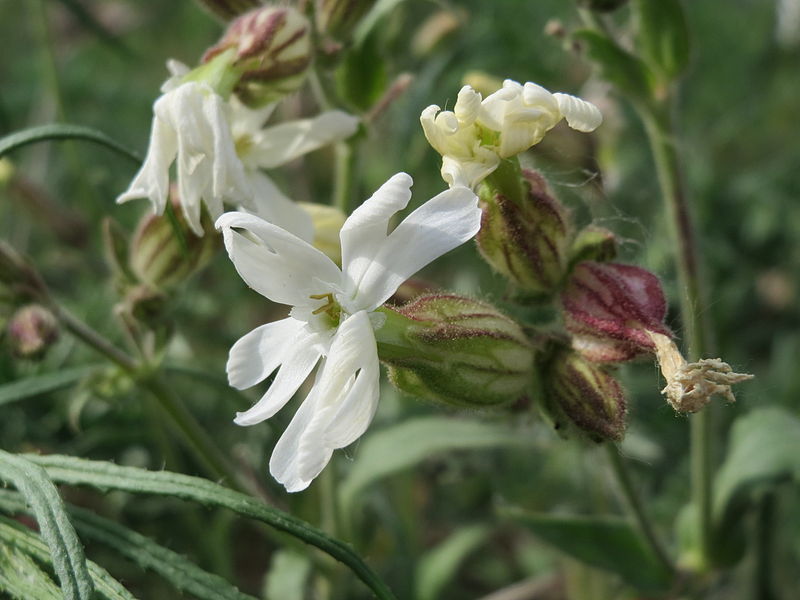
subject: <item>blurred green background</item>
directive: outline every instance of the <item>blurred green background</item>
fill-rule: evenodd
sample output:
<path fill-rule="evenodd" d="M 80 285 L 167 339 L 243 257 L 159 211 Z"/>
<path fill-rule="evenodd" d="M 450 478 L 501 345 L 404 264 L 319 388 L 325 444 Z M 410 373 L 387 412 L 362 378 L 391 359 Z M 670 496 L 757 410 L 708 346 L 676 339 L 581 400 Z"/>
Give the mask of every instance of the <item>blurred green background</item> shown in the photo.
<path fill-rule="evenodd" d="M 762 0 L 685 3 L 693 37 L 691 66 L 683 81 L 679 114 L 680 146 L 702 246 L 718 353 L 738 371 L 754 373 L 757 379 L 737 389 L 737 403 L 721 410 L 720 428 L 757 405 L 783 405 L 796 414 L 800 405 L 798 274 L 800 270 L 800 102 L 800 22 L 780 41 L 776 36 L 777 2 Z M 560 0 L 430 2 L 407 0 L 396 3 L 344 68 L 360 88 L 351 110 L 368 108 L 400 73 L 412 73 L 412 85 L 378 120 L 362 148 L 355 204 L 401 169 L 414 176 L 416 203 L 442 190 L 438 156 L 429 147 L 418 124 L 419 112 L 430 103 L 451 108 L 463 80 L 476 70 L 492 77 L 536 82 L 552 90 L 581 95 L 602 107 L 607 122 L 593 137 L 574 135 L 559 127 L 525 159 L 540 167 L 583 225 L 594 218 L 624 238 L 622 259 L 647 267 L 661 276 L 676 307 L 671 254 L 653 167 L 643 130 L 629 105 L 591 77 L 591 70 L 568 41 L 545 32 L 579 25 L 573 4 Z M 378 471 L 397 449 L 369 446 L 372 438 L 421 417 L 462 415 L 397 394 L 386 385 L 379 414 L 364 440 L 336 456 L 328 473 L 354 516 L 349 531 L 356 545 L 403 599 L 435 590 L 434 598 L 475 598 L 521 579 L 550 576 L 556 565 L 613 599 L 617 584 L 568 561 L 527 535 L 493 517 L 496 506 L 508 503 L 536 510 L 590 513 L 618 510 L 602 454 L 579 443 L 560 441 L 528 414 L 468 414 L 509 434 L 414 458 L 385 475 Z M 0 135 L 57 120 L 94 127 L 143 154 L 148 140 L 152 106 L 170 57 L 193 65 L 224 27 L 192 1 L 124 0 L 0 0 Z M 81 317 L 123 345 L 111 307 L 117 300 L 103 256 L 100 222 L 110 214 L 130 232 L 150 206 L 143 200 L 116 207 L 114 200 L 135 174 L 131 163 L 103 148 L 79 142 L 29 146 L 4 161 L 0 198 L 0 237 L 33 257 L 56 295 Z M 289 420 L 286 411 L 258 427 L 243 429 L 231 424 L 232 414 L 253 399 L 226 389 L 224 366 L 228 348 L 239 336 L 279 313 L 245 287 L 221 252 L 208 269 L 189 282 L 171 310 L 177 332 L 168 359 L 170 379 L 207 429 L 240 460 L 284 507 L 314 523 L 326 523 L 325 481 L 291 498 L 265 475 L 268 452 Z M 4 449 L 57 452 L 149 467 L 198 472 L 191 459 L 171 444 L 136 390 L 113 372 L 103 370 L 77 387 L 1 408 L 0 433 Z M 277 546 L 244 523 L 177 502 L 69 492 L 71 499 L 125 522 L 255 592 L 271 565 L 289 565 L 273 571 L 303 578 L 308 558 L 276 553 Z M 655 365 L 647 361 L 622 368 L 631 406 L 631 426 L 625 449 L 635 462 L 652 510 L 666 532 L 688 493 L 687 419 L 675 416 L 659 395 L 661 384 Z M 422 273 L 427 280 L 504 304 L 506 285 L 466 246 Z M 321 151 L 275 175 L 294 199 L 327 203 L 331 194 L 331 151 Z M 5 345 L 0 349 L 0 383 L 70 365 L 98 364 L 100 359 L 65 335 L 41 363 L 13 359 Z M 779 577 L 788 590 L 798 586 L 800 518 L 796 493 L 786 489 L 778 500 L 783 512 Z M 88 553 L 146 598 L 172 597 L 166 584 L 91 546 Z M 367 592 L 337 572 L 332 597 L 360 598 Z M 376 470 L 354 499 L 344 494 L 362 461 Z M 724 581 L 715 598 L 747 598 L 733 591 L 749 572 L 744 568 Z M 285 115 L 314 112 L 309 100 L 288 101 Z M 326 597 L 324 583 L 306 584 L 308 597 Z M 437 563 L 432 550 L 452 541 Z"/>

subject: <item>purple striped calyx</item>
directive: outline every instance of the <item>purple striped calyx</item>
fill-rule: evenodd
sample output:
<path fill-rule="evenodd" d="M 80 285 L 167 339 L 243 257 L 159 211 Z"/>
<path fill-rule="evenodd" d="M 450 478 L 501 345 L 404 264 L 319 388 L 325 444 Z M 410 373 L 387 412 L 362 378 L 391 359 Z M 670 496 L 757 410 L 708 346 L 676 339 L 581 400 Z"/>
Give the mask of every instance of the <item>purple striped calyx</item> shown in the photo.
<path fill-rule="evenodd" d="M 587 360 L 580 354 L 568 349 L 560 349 L 543 369 L 543 396 L 540 405 L 545 416 L 563 435 L 576 428 L 595 442 L 612 441 L 620 441 L 624 436 L 626 427 L 627 405 L 624 393 L 618 382 L 600 366 Z"/>
<path fill-rule="evenodd" d="M 451 294 L 432 294 L 422 296 L 400 308 L 382 310 L 387 316 L 386 331 L 376 331 L 380 359 L 388 365 L 390 379 L 396 387 L 410 394 L 461 407 L 482 408 L 510 403 L 526 395 L 529 387 L 534 358 L 533 348 L 519 325 L 489 303 Z M 387 334 L 392 330 L 398 333 L 394 341 Z"/>
<path fill-rule="evenodd" d="M 307 19 L 296 9 L 289 6 L 274 6 L 266 5 L 241 15 L 232 22 L 219 42 L 207 50 L 201 62 L 208 63 L 219 55 L 232 50 L 231 68 L 241 75 L 233 90 L 245 104 L 254 108 L 263 106 L 297 90 L 304 80 L 312 60 L 311 26 Z"/>
<path fill-rule="evenodd" d="M 648 331 L 671 337 L 672 333 L 663 322 L 666 315 L 667 305 L 659 279 L 647 270 L 637 266 L 591 261 L 580 262 L 573 270 L 560 296 L 566 329 L 572 334 L 572 346 L 588 359 L 597 362 L 613 362 L 626 361 L 642 354 L 655 352 L 655 345 Z"/>
<path fill-rule="evenodd" d="M 566 272 L 571 238 L 571 226 L 567 210 L 550 192 L 544 178 L 534 171 L 523 169 L 521 181 L 517 182 L 511 177 L 489 177 L 480 185 L 479 195 L 483 212 L 481 229 L 476 238 L 481 255 L 497 271 L 504 275 L 523 291 L 533 295 L 550 295 L 558 288 Z"/>

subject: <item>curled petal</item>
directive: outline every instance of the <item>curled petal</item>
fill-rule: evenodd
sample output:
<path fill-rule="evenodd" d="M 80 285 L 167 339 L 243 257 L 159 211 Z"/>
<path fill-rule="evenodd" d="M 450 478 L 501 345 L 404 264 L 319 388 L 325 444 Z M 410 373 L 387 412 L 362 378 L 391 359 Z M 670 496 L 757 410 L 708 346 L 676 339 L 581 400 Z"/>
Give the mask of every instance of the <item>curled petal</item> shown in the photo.
<path fill-rule="evenodd" d="M 239 274 L 251 288 L 274 302 L 296 306 L 308 306 L 314 303 L 309 297 L 338 287 L 341 281 L 341 273 L 338 267 L 320 251 L 291 233 L 254 215 L 240 212 L 232 212 L 221 215 L 215 226 L 222 230 L 227 251 Z"/>
<path fill-rule="evenodd" d="M 552 95 L 556 100 L 560 111 L 571 128 L 581 132 L 590 132 L 599 127 L 602 122 L 602 115 L 599 109 L 593 104 L 571 95 L 560 93 L 556 93 Z"/>

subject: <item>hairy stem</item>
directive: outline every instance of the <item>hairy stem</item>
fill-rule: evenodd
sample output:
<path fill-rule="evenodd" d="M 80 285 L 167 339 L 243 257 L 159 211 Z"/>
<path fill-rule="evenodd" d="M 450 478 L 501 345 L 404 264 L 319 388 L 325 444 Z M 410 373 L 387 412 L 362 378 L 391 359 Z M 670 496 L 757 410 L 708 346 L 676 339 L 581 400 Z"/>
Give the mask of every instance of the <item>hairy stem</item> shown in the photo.
<path fill-rule="evenodd" d="M 612 444 L 606 444 L 605 446 L 608 457 L 621 491 L 630 510 L 634 517 L 638 527 L 659 561 L 671 572 L 675 573 L 675 567 L 658 536 L 652 523 L 644 509 L 643 503 L 634 486 L 626 463 L 623 459 L 618 448 Z"/>
<path fill-rule="evenodd" d="M 244 488 L 228 464 L 224 455 L 182 402 L 164 383 L 157 375 L 143 375 L 141 365 L 127 354 L 116 347 L 100 334 L 51 300 L 50 304 L 66 329 L 101 354 L 117 365 L 149 392 L 153 395 L 162 411 L 166 414 L 187 446 L 213 478 L 226 481 L 229 486 L 241 492 Z"/>
<path fill-rule="evenodd" d="M 661 191 L 668 212 L 671 236 L 674 248 L 678 277 L 681 313 L 687 353 L 691 361 L 697 360 L 709 352 L 709 327 L 705 317 L 705 296 L 702 283 L 700 260 L 690 207 L 682 178 L 680 157 L 675 142 L 675 133 L 669 104 L 665 102 L 658 114 L 651 113 L 642 115 L 653 155 Z M 710 404 L 706 409 L 693 415 L 690 420 L 691 434 L 691 477 L 692 499 L 697 508 L 699 523 L 700 555 L 705 566 L 711 563 L 713 537 L 712 526 L 712 500 L 713 412 Z"/>

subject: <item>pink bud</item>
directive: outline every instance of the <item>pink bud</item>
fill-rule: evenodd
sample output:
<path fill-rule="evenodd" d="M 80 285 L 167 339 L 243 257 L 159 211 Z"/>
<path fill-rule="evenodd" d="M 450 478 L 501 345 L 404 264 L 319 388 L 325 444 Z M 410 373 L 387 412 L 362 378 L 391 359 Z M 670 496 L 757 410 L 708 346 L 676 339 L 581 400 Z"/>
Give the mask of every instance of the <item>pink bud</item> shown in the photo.
<path fill-rule="evenodd" d="M 575 267 L 561 295 L 561 300 L 564 311 L 565 326 L 573 336 L 573 347 L 590 360 L 597 362 L 615 362 L 629 360 L 640 354 L 655 352 L 655 345 L 647 332 L 651 331 L 671 337 L 671 332 L 663 323 L 666 313 L 666 301 L 658 278 L 645 269 L 630 265 L 585 261 Z"/>

